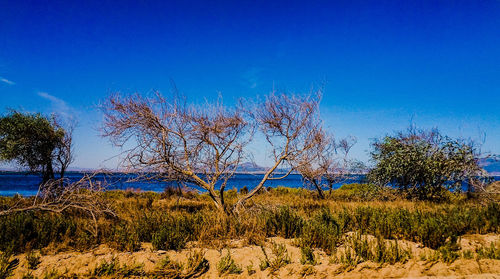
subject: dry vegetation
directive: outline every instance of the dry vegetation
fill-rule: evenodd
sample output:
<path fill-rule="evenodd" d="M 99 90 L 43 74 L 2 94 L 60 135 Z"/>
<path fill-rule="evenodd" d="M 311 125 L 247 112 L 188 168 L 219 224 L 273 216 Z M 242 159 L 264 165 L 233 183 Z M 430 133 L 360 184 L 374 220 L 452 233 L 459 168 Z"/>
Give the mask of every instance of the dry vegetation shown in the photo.
<path fill-rule="evenodd" d="M 366 184 L 350 184 L 326 194 L 325 199 L 318 199 L 317 191 L 285 188 L 263 189 L 247 205 L 247 210 L 239 215 L 229 216 L 217 210 L 208 194 L 185 193 L 179 198 L 175 190 L 166 190 L 163 194 L 125 191 L 103 191 L 100 197 L 114 210 L 116 216 L 102 215 L 97 218 L 97 234 L 95 234 L 93 218 L 81 210 L 69 209 L 63 212 L 38 211 L 20 212 L 0 217 L 0 248 L 2 255 L 0 275 L 8 273 L 8 265 L 17 278 L 39 278 L 143 277 L 152 278 L 216 278 L 220 276 L 296 278 L 302 276 L 317 278 L 336 276 L 348 278 L 379 277 L 402 277 L 500 274 L 500 204 L 480 197 L 469 200 L 462 194 L 449 194 L 446 202 L 410 201 L 403 199 L 392 189 L 380 188 Z M 226 193 L 228 204 L 234 204 L 244 195 L 229 189 Z M 19 201 L 19 197 L 1 198 L 0 207 L 4 209 Z"/>

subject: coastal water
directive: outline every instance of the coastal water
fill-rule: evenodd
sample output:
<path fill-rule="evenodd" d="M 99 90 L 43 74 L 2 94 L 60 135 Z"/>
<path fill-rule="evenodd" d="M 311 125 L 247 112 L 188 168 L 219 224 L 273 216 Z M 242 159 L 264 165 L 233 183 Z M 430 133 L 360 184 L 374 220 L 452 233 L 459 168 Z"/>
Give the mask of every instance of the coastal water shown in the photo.
<path fill-rule="evenodd" d="M 123 190 L 128 189 L 147 191 L 162 192 L 167 187 L 177 186 L 177 182 L 141 181 L 136 181 L 137 176 L 133 174 L 116 173 L 98 174 L 94 177 L 95 180 L 105 182 L 106 188 L 110 190 L 119 189 Z M 0 174 L 0 196 L 11 196 L 18 194 L 25 196 L 36 195 L 41 178 L 39 175 L 19 172 L 4 172 Z M 245 186 L 251 189 L 259 183 L 263 176 L 262 174 L 235 174 L 228 182 L 226 189 L 239 189 Z M 280 180 L 271 180 L 266 182 L 265 187 L 271 187 L 283 186 L 295 188 L 306 187 L 301 176 L 297 174 L 292 174 L 285 178 Z M 85 174 L 78 172 L 70 172 L 65 175 L 71 181 L 78 181 Z M 349 180 L 343 183 L 349 183 L 360 182 L 364 179 L 364 175 L 352 175 Z M 334 185 L 334 188 L 339 188 L 341 183 Z M 192 185 L 189 185 L 193 188 L 202 191 L 202 189 L 198 189 Z"/>
<path fill-rule="evenodd" d="M 175 182 L 166 182 L 137 180 L 137 175 L 120 173 L 108 173 L 104 174 L 98 174 L 92 179 L 103 182 L 103 185 L 107 185 L 106 189 L 112 190 L 117 189 L 124 190 L 129 189 L 147 191 L 162 192 L 167 187 L 175 187 L 179 184 Z M 20 172 L 0 172 L 0 196 L 12 196 L 16 194 L 27 196 L 36 195 L 41 179 L 40 175 Z M 240 189 L 245 186 L 250 189 L 256 186 L 262 178 L 263 174 L 235 174 L 228 182 L 226 189 Z M 297 174 L 292 174 L 285 178 L 280 180 L 270 180 L 266 182 L 265 187 L 273 187 L 284 186 L 294 188 L 308 187 L 304 182 L 301 176 Z M 365 175 L 352 175 L 348 180 L 334 185 L 334 189 L 339 188 L 342 184 L 347 183 L 363 182 Z M 70 181 L 78 181 L 84 174 L 80 172 L 68 172 L 66 176 Z M 189 185 L 190 187 L 203 192 L 203 190 L 198 188 L 193 185 Z M 500 180 L 500 176 L 496 176 L 491 178 L 496 181 Z"/>

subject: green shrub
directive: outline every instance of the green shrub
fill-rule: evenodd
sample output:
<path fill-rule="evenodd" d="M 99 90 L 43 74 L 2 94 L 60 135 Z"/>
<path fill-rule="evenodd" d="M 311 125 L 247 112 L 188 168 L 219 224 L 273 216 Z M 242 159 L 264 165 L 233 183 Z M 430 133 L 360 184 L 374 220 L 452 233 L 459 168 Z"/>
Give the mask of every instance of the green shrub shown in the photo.
<path fill-rule="evenodd" d="M 343 232 L 335 217 L 327 210 L 322 210 L 319 214 L 315 215 L 313 219 L 308 221 L 304 227 L 302 234 L 299 240 L 299 246 L 306 248 L 322 248 L 326 253 L 331 254 L 342 241 Z"/>
<path fill-rule="evenodd" d="M 317 272 L 316 271 L 313 265 L 306 265 L 302 267 L 299 273 L 302 276 L 300 277 L 305 277 L 313 275 Z"/>
<path fill-rule="evenodd" d="M 476 251 L 478 259 L 493 259 L 500 260 L 500 248 L 495 246 L 495 245 L 492 241 L 489 247 L 481 247 L 478 249 Z"/>
<path fill-rule="evenodd" d="M 272 212 L 267 216 L 265 228 L 266 228 L 266 236 L 280 236 L 286 238 L 291 238 L 298 237 L 302 230 L 304 220 L 288 207 L 281 207 L 277 210 Z"/>
<path fill-rule="evenodd" d="M 242 273 L 242 268 L 235 263 L 233 258 L 231 256 L 229 249 L 227 251 L 227 255 L 222 257 L 218 263 L 217 264 L 218 276 L 229 274 L 238 274 Z"/>
<path fill-rule="evenodd" d="M 161 227 L 155 232 L 153 232 L 151 242 L 152 240 L 153 249 L 158 250 L 179 250 L 185 248 L 187 241 L 195 235 L 197 231 L 201 231 L 203 229 L 197 230 L 196 225 L 202 225 L 203 219 L 197 217 L 200 216 L 195 214 L 190 216 L 173 216 L 169 218 L 162 220 Z"/>
<path fill-rule="evenodd" d="M 272 251 L 272 257 L 268 256 L 263 246 L 260 247 L 264 255 L 264 259 L 261 259 L 260 268 L 262 270 L 269 268 L 270 274 L 274 274 L 277 271 L 282 267 L 286 266 L 287 264 L 291 263 L 290 255 L 289 255 L 285 245 L 276 243 L 277 242 L 272 242 L 271 253 Z"/>
<path fill-rule="evenodd" d="M 339 199 L 347 201 L 368 201 L 376 199 L 382 199 L 386 198 L 381 193 L 387 194 L 388 189 L 384 193 L 382 187 L 378 186 L 374 184 L 358 183 L 352 183 L 350 184 L 344 184 L 338 189 L 332 192 L 333 198 Z"/>
<path fill-rule="evenodd" d="M 458 259 L 460 257 L 459 253 L 460 247 L 457 241 L 458 241 L 457 237 L 456 236 L 452 236 L 446 243 L 445 245 L 441 246 L 438 250 L 441 256 L 440 257 L 443 261 L 447 263 L 451 263 Z"/>
<path fill-rule="evenodd" d="M 113 257 L 110 261 L 103 261 L 98 265 L 91 271 L 90 275 L 95 277 L 95 276 L 99 277 L 106 276 L 127 278 L 133 276 L 142 276 L 146 275 L 143 269 L 143 264 L 134 264 L 130 266 L 126 265 L 127 264 L 120 265 L 117 258 Z"/>
<path fill-rule="evenodd" d="M 187 236 L 183 234 L 174 228 L 173 227 L 165 226 L 158 232 L 153 235 L 152 243 L 153 249 L 158 250 L 179 250 L 185 248 L 187 241 Z"/>
<path fill-rule="evenodd" d="M 13 252 L 24 252 L 29 243 L 32 249 L 37 249 L 45 247 L 53 241 L 75 236 L 77 229 L 76 219 L 58 214 L 42 213 L 36 213 L 32 212 L 28 213 L 23 212 L 0 217 L 0 246 L 0 250 L 13 249 Z"/>
<path fill-rule="evenodd" d="M 113 234 L 112 247 L 118 250 L 122 251 L 126 251 L 133 252 L 139 250 L 141 245 L 137 231 L 137 229 L 131 224 L 126 223 L 122 222 L 115 226 Z"/>
<path fill-rule="evenodd" d="M 239 192 L 240 194 L 245 195 L 249 193 L 248 187 L 246 186 L 242 186 L 244 187 L 240 188 Z"/>
<path fill-rule="evenodd" d="M 478 174 L 484 172 L 478 163 L 479 152 L 476 146 L 468 142 L 443 136 L 435 129 L 428 131 L 418 130 L 411 126 L 407 132 L 400 132 L 393 136 L 387 136 L 381 140 L 375 141 L 372 145 L 373 149 L 371 156 L 376 165 L 368 174 L 369 181 L 378 185 L 392 185 L 406 191 L 410 196 L 423 200 L 441 200 L 449 193 L 446 189 L 461 191 L 462 184 L 476 178 Z"/>
<path fill-rule="evenodd" d="M 301 247 L 301 258 L 300 260 L 301 264 L 306 265 L 317 265 L 318 263 L 318 261 L 316 257 L 312 248 L 308 247 Z"/>
<path fill-rule="evenodd" d="M 172 261 L 168 255 L 160 261 L 155 269 L 153 273 L 156 277 L 163 278 L 180 278 L 182 274 L 183 269 L 183 265 L 182 264 L 175 261 Z"/>
<path fill-rule="evenodd" d="M 247 265 L 246 269 L 249 276 L 250 276 L 256 273 L 256 272 L 252 264 L 248 265 Z"/>
<path fill-rule="evenodd" d="M 209 263 L 205 258 L 203 252 L 199 251 L 191 251 L 188 256 L 187 262 L 184 264 L 171 260 L 168 256 L 161 260 L 155 269 L 150 275 L 154 278 L 169 278 L 178 279 L 191 278 L 195 278 L 199 277 L 208 271 L 209 267 Z"/>
<path fill-rule="evenodd" d="M 389 245 L 387 245 L 386 241 L 380 237 L 375 240 L 369 240 L 369 238 L 358 233 L 355 233 L 350 236 L 346 242 L 343 250 L 335 253 L 332 259 L 333 262 L 342 264 L 346 267 L 352 268 L 365 261 L 370 261 L 380 263 L 385 263 L 394 264 L 398 262 L 405 263 L 411 258 L 411 251 L 400 247 L 398 240 L 390 241 Z"/>

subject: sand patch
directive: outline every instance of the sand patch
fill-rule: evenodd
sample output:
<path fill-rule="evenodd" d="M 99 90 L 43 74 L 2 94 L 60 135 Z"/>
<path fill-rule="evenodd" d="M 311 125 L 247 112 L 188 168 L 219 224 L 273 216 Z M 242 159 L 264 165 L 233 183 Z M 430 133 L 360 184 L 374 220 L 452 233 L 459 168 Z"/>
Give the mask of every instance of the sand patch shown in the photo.
<path fill-rule="evenodd" d="M 234 260 L 243 270 L 243 274 L 226 276 L 230 278 L 299 278 L 307 272 L 307 278 L 444 278 L 500 278 L 500 260 L 492 260 L 460 259 L 450 264 L 420 260 L 418 254 L 427 250 L 416 243 L 407 241 L 400 241 L 401 245 L 411 248 L 414 255 L 412 259 L 405 263 L 398 263 L 393 265 L 364 262 L 358 265 L 353 269 L 346 269 L 343 265 L 331 263 L 329 256 L 320 251 L 314 251 L 320 262 L 314 266 L 305 268 L 300 262 L 301 253 L 299 248 L 293 245 L 294 240 L 279 238 L 269 238 L 265 245 L 266 252 L 270 253 L 271 241 L 278 243 L 285 244 L 291 259 L 291 263 L 281 268 L 274 274 L 269 274 L 268 270 L 260 271 L 259 264 L 264 257 L 261 247 L 257 246 L 244 246 L 242 241 L 232 241 L 229 250 Z M 77 252 L 71 251 L 45 255 L 41 256 L 41 265 L 32 274 L 41 278 L 47 271 L 56 270 L 60 273 L 71 274 L 76 274 L 83 278 L 87 277 L 95 267 L 104 261 L 110 261 L 114 256 L 119 263 L 128 265 L 142 264 L 146 272 L 154 270 L 160 260 L 168 255 L 172 260 L 186 262 L 190 250 L 186 249 L 179 252 L 173 251 L 152 251 L 150 243 L 143 243 L 141 250 L 136 252 L 120 252 L 103 245 L 86 252 Z M 462 237 L 460 241 L 463 249 L 471 249 L 494 242 L 500 241 L 500 235 L 467 235 Z M 200 278 L 219 278 L 216 266 L 222 255 L 227 254 L 227 249 L 216 249 L 190 248 L 203 250 L 211 268 Z M 21 264 L 16 271 L 14 278 L 20 278 L 28 271 L 25 255 L 18 255 Z M 256 273 L 249 275 L 247 269 L 249 265 Z"/>

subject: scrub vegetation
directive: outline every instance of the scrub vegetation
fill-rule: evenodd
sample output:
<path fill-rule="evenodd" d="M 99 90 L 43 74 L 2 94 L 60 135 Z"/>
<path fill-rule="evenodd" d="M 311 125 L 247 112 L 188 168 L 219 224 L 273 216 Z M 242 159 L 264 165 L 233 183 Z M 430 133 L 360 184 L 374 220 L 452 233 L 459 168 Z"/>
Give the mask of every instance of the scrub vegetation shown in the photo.
<path fill-rule="evenodd" d="M 257 195 L 250 209 L 238 216 L 229 216 L 217 210 L 208 194 L 184 193 L 181 198 L 168 192 L 164 194 L 148 192 L 110 191 L 100 193 L 115 212 L 117 216 L 102 215 L 97 221 L 97 235 L 93 233 L 94 221 L 88 214 L 71 210 L 60 213 L 37 211 L 23 212 L 0 217 L 0 250 L 5 251 L 2 257 L 2 270 L 6 274 L 17 265 L 10 256 L 25 252 L 31 269 L 36 269 L 39 260 L 37 252 L 43 255 L 66 250 L 89 251 L 103 244 L 119 251 L 140 252 L 142 243 L 152 243 L 152 250 L 172 250 L 181 251 L 194 246 L 206 249 L 226 249 L 233 240 L 240 240 L 247 245 L 264 245 L 270 238 L 279 237 L 293 240 L 293 245 L 300 248 L 300 256 L 293 260 L 282 244 L 271 242 L 271 249 L 262 247 L 261 263 L 255 262 L 261 269 L 274 273 L 293 261 L 313 266 L 319 263 L 314 251 L 321 251 L 330 257 L 329 263 L 340 264 L 349 270 L 366 261 L 391 264 L 404 263 L 416 255 L 400 241 L 412 241 L 430 250 L 426 255 L 419 255 L 423 260 L 433 259 L 451 263 L 460 258 L 498 259 L 499 244 L 486 244 L 475 251 L 466 252 L 461 250 L 457 241 L 461 236 L 473 234 L 498 234 L 500 230 L 500 205 L 496 202 L 480 198 L 468 199 L 465 194 L 449 193 L 445 202 L 409 201 L 395 189 L 379 189 L 379 194 L 365 195 L 363 190 L 374 186 L 355 184 L 336 189 L 324 199 L 318 199 L 317 191 L 278 187 Z M 146 274 L 139 264 L 123 266 L 112 260 L 100 263 L 90 274 L 94 276 L 114 274 L 119 275 Z M 190 267 L 166 258 L 164 266 L 156 270 L 156 274 L 178 274 L 171 278 L 182 278 L 187 271 L 198 273 L 207 267 Z M 230 250 L 224 250 L 215 266 L 220 274 L 239 274 L 243 272 L 242 265 L 232 257 Z M 2 198 L 0 207 L 7 207 L 17 198 Z M 235 202 L 242 194 L 235 192 L 227 202 Z"/>
<path fill-rule="evenodd" d="M 15 161 L 35 171 L 42 170 L 43 182 L 35 197 L 0 197 L 0 279 L 9 277 L 22 268 L 22 278 L 136 277 L 151 278 L 194 278 L 210 274 L 214 276 L 325 276 L 325 267 L 334 266 L 337 273 L 353 271 L 361 265 L 403 265 L 411 261 L 453 263 L 460 260 L 500 260 L 500 243 L 493 241 L 462 247 L 463 239 L 485 234 L 497 239 L 500 232 L 500 205 L 495 187 L 487 185 L 489 181 L 479 163 L 482 155 L 474 142 L 442 136 L 437 130 L 424 131 L 414 128 L 374 141 L 371 152 L 373 167 L 369 169 L 349 157 L 349 151 L 356 141 L 354 137 L 339 139 L 324 131 L 319 116 L 320 91 L 305 95 L 290 95 L 273 92 L 262 100 L 248 101 L 245 106 L 225 107 L 220 99 L 216 104 L 189 105 L 180 97 L 167 98 L 158 93 L 151 97 L 112 95 L 103 103 L 104 121 L 101 133 L 118 147 L 127 147 L 121 163 L 130 172 L 146 174 L 136 179 L 178 182 L 179 188 L 166 188 L 163 193 L 107 190 L 89 174 L 76 183 L 54 178 L 54 165 L 62 176 L 71 159 L 71 131 L 42 115 L 14 112 L 0 119 L 0 159 Z M 247 147 L 257 132 L 266 141 L 270 151 L 271 167 L 263 171 L 262 180 L 240 190 L 232 189 L 229 180 L 252 155 Z M 86 271 L 60 270 L 43 262 L 51 255 L 69 252 L 92 253 L 90 257 L 99 258 L 96 252 L 106 246 L 118 255 L 148 254 L 143 261 L 121 260 L 113 255 L 87 266 Z M 293 172 L 300 173 L 304 179 L 304 188 L 265 188 L 266 181 L 283 179 Z M 33 163 L 25 156 L 31 152 L 24 136 L 32 134 L 43 147 L 41 160 Z M 368 172 L 367 181 L 347 184 L 350 174 Z M 46 139 L 24 129 L 43 127 L 52 138 Z M 242 248 L 254 256 L 252 262 L 233 251 Z M 202 192 L 193 191 L 185 185 L 196 185 Z M 343 182 L 338 190 L 332 186 Z"/>

